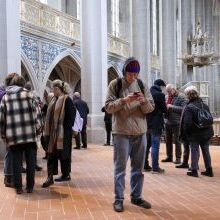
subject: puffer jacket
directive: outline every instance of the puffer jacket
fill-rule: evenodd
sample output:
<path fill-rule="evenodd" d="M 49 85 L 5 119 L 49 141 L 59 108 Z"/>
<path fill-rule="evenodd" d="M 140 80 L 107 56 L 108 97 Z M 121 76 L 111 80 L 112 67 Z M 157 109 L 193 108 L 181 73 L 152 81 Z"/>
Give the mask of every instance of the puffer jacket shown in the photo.
<path fill-rule="evenodd" d="M 181 125 L 181 137 L 185 137 L 188 141 L 206 141 L 210 139 L 214 134 L 213 128 L 214 127 L 210 126 L 207 128 L 198 128 L 195 123 L 197 123 L 198 117 L 197 117 L 199 109 L 201 108 L 202 104 L 202 100 L 199 98 L 197 98 L 189 101 L 184 111 L 183 118 Z M 208 110 L 208 106 L 203 103 L 203 107 Z"/>
<path fill-rule="evenodd" d="M 170 107 L 168 109 L 166 116 L 165 123 L 171 125 L 179 125 L 180 123 L 180 119 L 183 108 L 186 105 L 187 101 L 187 100 L 184 94 L 180 93 L 177 93 L 174 97 Z"/>
<path fill-rule="evenodd" d="M 145 133 L 147 129 L 146 114 L 154 110 L 154 102 L 149 90 L 146 85 L 144 85 L 145 91 L 145 102 L 141 104 L 137 101 L 132 102 L 128 104 L 124 104 L 121 99 L 127 96 L 127 95 L 137 91 L 141 91 L 139 86 L 137 80 L 136 80 L 130 84 L 126 82 L 126 80 L 122 77 L 122 86 L 121 90 L 119 94 L 119 98 L 116 97 L 116 89 L 117 79 L 113 80 L 109 85 L 105 104 L 105 108 L 108 113 L 112 114 L 112 132 L 113 134 L 136 135 L 140 135 Z"/>

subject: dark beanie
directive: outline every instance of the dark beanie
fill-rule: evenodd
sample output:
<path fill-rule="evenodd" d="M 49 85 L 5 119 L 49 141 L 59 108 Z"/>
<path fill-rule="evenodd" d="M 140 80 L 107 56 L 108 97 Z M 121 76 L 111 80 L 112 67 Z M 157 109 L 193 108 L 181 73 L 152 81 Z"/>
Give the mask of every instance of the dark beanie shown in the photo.
<path fill-rule="evenodd" d="M 154 81 L 154 85 L 163 86 L 165 87 L 167 85 L 165 83 L 162 79 L 158 79 Z"/>
<path fill-rule="evenodd" d="M 128 58 L 125 63 L 124 65 L 123 72 L 123 76 L 126 72 L 139 73 L 140 71 L 140 65 L 138 61 L 134 58 Z"/>

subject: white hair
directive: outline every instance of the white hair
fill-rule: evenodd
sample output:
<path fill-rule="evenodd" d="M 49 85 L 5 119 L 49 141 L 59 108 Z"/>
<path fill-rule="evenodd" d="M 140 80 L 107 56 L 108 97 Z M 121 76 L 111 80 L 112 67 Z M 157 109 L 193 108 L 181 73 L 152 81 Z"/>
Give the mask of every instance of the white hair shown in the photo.
<path fill-rule="evenodd" d="M 184 91 L 185 94 L 189 94 L 188 93 L 193 91 L 197 93 L 198 93 L 198 91 L 196 87 L 192 85 L 190 86 L 188 86 Z"/>
<path fill-rule="evenodd" d="M 173 84 L 167 84 L 166 89 L 167 90 L 171 89 L 169 90 L 174 89 L 176 90 L 176 86 Z"/>

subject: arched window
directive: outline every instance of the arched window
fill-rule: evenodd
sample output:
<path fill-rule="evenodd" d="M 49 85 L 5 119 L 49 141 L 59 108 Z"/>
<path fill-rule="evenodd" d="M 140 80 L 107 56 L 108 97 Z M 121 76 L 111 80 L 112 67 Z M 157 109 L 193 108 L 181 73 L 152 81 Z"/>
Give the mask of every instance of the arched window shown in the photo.
<path fill-rule="evenodd" d="M 117 37 L 119 37 L 119 0 L 112 0 L 111 2 L 111 6 L 112 22 L 112 34 Z"/>

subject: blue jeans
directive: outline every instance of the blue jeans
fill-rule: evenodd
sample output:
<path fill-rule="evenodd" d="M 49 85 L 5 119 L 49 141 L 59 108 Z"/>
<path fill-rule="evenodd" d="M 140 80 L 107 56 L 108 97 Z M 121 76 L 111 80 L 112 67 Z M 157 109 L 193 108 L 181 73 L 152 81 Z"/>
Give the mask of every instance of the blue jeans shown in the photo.
<path fill-rule="evenodd" d="M 158 164 L 159 158 L 159 153 L 160 143 L 160 139 L 161 135 L 159 135 L 151 134 L 151 149 L 152 147 L 151 151 L 152 165 L 152 169 L 153 171 L 157 171 L 159 167 L 159 162 Z"/>
<path fill-rule="evenodd" d="M 114 174 L 114 182 L 115 200 L 123 200 L 124 198 L 125 181 L 126 167 L 127 161 L 130 155 L 131 165 L 130 185 L 131 191 L 131 195 L 130 193 L 131 198 L 136 199 L 141 198 L 144 176 L 142 172 L 144 164 L 146 147 L 146 134 L 135 136 L 133 136 L 116 134 L 113 136 L 114 140 L 114 163 L 115 167 Z"/>
<path fill-rule="evenodd" d="M 6 154 L 4 160 L 4 175 L 13 175 L 13 156 L 11 151 L 10 148 L 6 148 Z"/>

